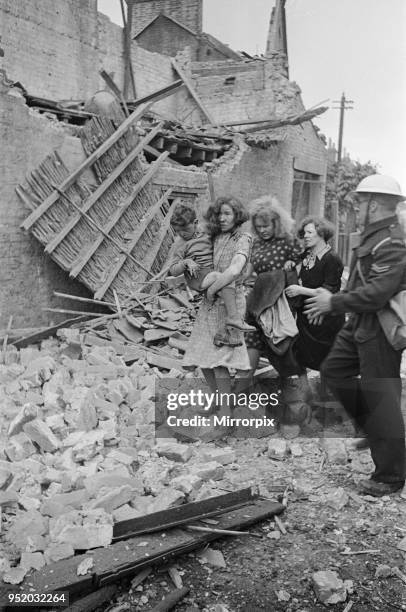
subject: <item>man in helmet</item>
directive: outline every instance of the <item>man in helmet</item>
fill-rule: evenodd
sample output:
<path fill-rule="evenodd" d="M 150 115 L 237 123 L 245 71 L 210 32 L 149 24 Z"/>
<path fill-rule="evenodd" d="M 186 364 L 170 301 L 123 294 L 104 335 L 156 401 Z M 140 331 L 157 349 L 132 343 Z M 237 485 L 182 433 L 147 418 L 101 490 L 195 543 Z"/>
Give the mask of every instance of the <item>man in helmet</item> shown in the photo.
<path fill-rule="evenodd" d="M 405 429 L 400 406 L 401 390 L 400 367 L 402 352 L 394 349 L 388 341 L 378 320 L 377 311 L 385 307 L 393 296 L 400 291 L 406 289 L 406 249 L 403 233 L 396 214 L 397 203 L 405 199 L 398 184 L 392 177 L 375 174 L 361 181 L 355 192 L 359 207 L 359 222 L 362 229 L 359 246 L 355 248 L 350 267 L 350 274 L 346 290 L 334 295 L 321 287 L 316 297 L 307 300 L 307 313 L 310 318 L 326 313 L 350 313 L 349 318 L 339 333 L 329 354 L 322 365 L 321 371 L 332 391 L 355 421 L 358 428 L 365 433 L 375 467 L 372 477 L 359 483 L 361 492 L 379 497 L 395 492 L 404 486 L 406 472 L 405 461 Z"/>

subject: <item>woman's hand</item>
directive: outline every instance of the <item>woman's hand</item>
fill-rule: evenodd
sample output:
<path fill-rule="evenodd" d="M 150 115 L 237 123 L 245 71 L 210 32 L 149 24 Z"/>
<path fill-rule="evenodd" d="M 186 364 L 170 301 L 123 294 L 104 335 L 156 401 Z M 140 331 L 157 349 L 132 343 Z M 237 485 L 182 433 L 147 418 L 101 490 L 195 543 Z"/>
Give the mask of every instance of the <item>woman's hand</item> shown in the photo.
<path fill-rule="evenodd" d="M 290 298 L 298 296 L 302 294 L 302 287 L 299 285 L 294 285 L 296 284 L 288 286 L 285 290 L 285 294 Z"/>
<path fill-rule="evenodd" d="M 289 260 L 287 261 L 286 261 L 283 267 L 284 270 L 288 271 L 294 269 L 296 265 L 294 261 L 290 260 Z"/>
<path fill-rule="evenodd" d="M 196 277 L 197 275 L 198 270 L 200 269 L 200 265 L 191 259 L 185 259 L 183 262 L 186 270 L 187 270 L 192 277 Z"/>

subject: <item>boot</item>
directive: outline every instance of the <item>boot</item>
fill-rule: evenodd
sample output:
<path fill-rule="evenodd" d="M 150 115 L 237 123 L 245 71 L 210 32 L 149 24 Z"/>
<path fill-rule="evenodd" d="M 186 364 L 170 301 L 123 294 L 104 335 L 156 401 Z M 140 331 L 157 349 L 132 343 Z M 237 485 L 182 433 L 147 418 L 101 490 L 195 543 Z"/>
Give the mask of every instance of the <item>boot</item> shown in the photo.
<path fill-rule="evenodd" d="M 236 293 L 235 288 L 228 286 L 222 288 L 219 293 L 224 303 L 226 311 L 226 325 L 237 329 L 246 332 L 251 331 L 255 331 L 256 328 L 245 323 L 242 319 L 238 312 L 236 304 Z"/>

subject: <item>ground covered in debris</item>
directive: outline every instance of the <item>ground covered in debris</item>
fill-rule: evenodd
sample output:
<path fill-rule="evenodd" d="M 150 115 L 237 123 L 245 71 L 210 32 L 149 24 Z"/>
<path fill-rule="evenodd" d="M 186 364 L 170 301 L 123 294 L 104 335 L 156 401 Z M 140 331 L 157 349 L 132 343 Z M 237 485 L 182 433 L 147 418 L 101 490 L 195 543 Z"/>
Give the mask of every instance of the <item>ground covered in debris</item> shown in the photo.
<path fill-rule="evenodd" d="M 261 537 L 243 536 L 219 539 L 205 549 L 178 558 L 170 567 L 155 567 L 143 581 L 136 577 L 121 584 L 115 599 L 103 609 L 144 611 L 150 609 L 177 586 L 188 586 L 191 592 L 176 609 L 191 612 L 238 612 L 246 610 L 306 611 L 330 609 L 359 611 L 405 609 L 404 593 L 406 548 L 405 492 L 378 500 L 356 494 L 356 482 L 370 473 L 372 466 L 368 451 L 355 452 L 350 439 L 298 436 L 298 426 L 285 426 L 271 437 L 255 439 L 229 438 L 225 441 L 184 443 L 154 438 L 154 405 L 155 381 L 169 371 L 152 365 L 142 351 L 128 363 L 114 348 L 74 330 L 61 330 L 58 337 L 19 351 L 9 347 L 0 366 L 0 392 L 2 411 L 0 434 L 0 507 L 2 511 L 0 542 L 0 576 L 5 583 L 28 588 L 34 572 L 58 560 L 69 559 L 84 548 L 90 551 L 111 544 L 114 523 L 189 502 L 201 500 L 256 484 L 262 496 L 273 500 L 287 492 L 287 508 L 280 518 L 258 524 L 250 530 Z M 194 375 L 173 369 L 173 359 L 167 365 L 173 381 Z M 84 575 L 92 570 L 91 557 L 87 567 L 79 568 Z M 213 519 L 207 525 L 216 528 Z"/>
<path fill-rule="evenodd" d="M 251 537 L 227 537 L 209 546 L 222 554 L 215 557 L 192 553 L 178 559 L 176 566 L 183 583 L 191 588 L 190 595 L 176 609 L 185 612 L 209 611 L 214 612 L 294 611 L 309 612 L 327 609 L 323 602 L 337 601 L 328 607 L 333 610 L 353 610 L 359 612 L 405 610 L 406 533 L 405 492 L 378 500 L 368 496 L 357 496 L 355 482 L 370 473 L 372 466 L 368 451 L 357 452 L 351 449 L 352 441 L 332 440 L 326 447 L 317 440 L 300 439 L 286 444 L 294 451 L 276 459 L 271 456 L 273 445 L 269 440 L 229 441 L 236 454 L 236 462 L 225 467 L 225 476 L 218 486 L 228 490 L 258 482 L 264 494 L 274 499 L 287 483 L 291 486 L 287 509 L 281 516 L 283 534 L 274 519 L 258 525 L 250 531 L 261 535 L 262 539 Z M 139 586 L 124 593 L 119 599 L 120 603 L 131 602 L 131 609 L 145 610 L 174 587 L 164 568 L 154 572 Z M 316 572 L 334 572 L 321 577 Z M 316 587 L 326 584 L 326 589 Z"/>

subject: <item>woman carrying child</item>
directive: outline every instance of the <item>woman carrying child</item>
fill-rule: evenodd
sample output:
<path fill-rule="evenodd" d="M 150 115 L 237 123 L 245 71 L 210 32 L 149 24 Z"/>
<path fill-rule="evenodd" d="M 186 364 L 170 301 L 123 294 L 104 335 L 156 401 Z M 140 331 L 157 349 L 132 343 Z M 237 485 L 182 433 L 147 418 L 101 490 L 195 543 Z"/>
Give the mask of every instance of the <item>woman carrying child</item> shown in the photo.
<path fill-rule="evenodd" d="M 208 271 L 214 270 L 215 276 L 199 279 L 200 290 L 208 286 L 197 315 L 184 357 L 184 365 L 200 367 L 208 385 L 213 392 L 231 393 L 231 379 L 230 370 L 245 371 L 251 370 L 242 330 L 249 328 L 243 322 L 245 311 L 245 300 L 243 282 L 250 254 L 252 238 L 250 234 L 241 230 L 241 225 L 250 218 L 241 201 L 233 197 L 217 198 L 215 203 L 209 207 L 205 217 L 212 243 L 211 255 L 207 252 L 207 259 L 198 260 L 198 254 L 194 253 L 194 262 L 189 261 L 190 257 L 182 260 L 178 250 L 171 272 L 181 273 L 186 270 L 187 276 L 197 278 L 197 273 L 207 264 Z M 180 229 L 173 227 L 186 242 L 192 238 L 196 228 L 191 227 L 185 231 Z M 224 287 L 230 287 L 233 291 L 233 299 L 224 298 Z M 235 299 L 235 312 L 228 310 Z M 204 234 L 199 241 L 201 246 L 205 241 Z M 213 260 L 210 269 L 210 256 Z"/>

